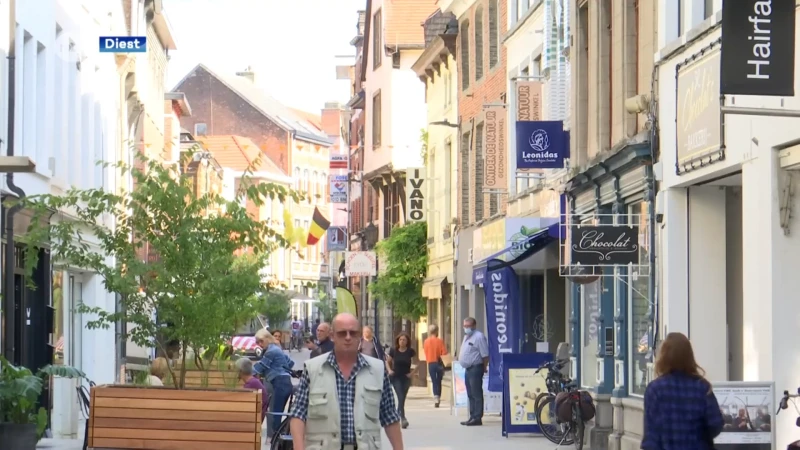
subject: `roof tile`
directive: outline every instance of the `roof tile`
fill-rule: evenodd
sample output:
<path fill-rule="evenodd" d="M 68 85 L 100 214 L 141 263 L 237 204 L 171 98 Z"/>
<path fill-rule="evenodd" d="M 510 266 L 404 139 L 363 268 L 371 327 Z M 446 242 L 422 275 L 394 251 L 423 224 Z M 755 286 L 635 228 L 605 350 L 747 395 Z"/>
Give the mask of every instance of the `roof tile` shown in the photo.
<path fill-rule="evenodd" d="M 251 168 L 255 172 L 264 172 L 279 176 L 287 176 L 285 172 L 270 159 L 266 154 L 262 153 L 257 145 L 250 139 L 245 137 L 233 135 L 214 135 L 198 137 L 198 139 L 213 156 L 223 168 L 227 168 L 238 171 L 245 171 L 258 159 L 260 163 Z"/>

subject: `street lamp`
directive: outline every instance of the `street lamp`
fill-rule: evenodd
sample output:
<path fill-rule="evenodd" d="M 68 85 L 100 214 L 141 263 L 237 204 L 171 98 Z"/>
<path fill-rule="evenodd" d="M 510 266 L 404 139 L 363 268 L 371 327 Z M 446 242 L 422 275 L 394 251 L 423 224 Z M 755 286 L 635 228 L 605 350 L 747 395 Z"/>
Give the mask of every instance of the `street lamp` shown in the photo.
<path fill-rule="evenodd" d="M 371 221 L 363 231 L 363 238 L 365 242 L 368 249 L 372 249 L 376 245 L 378 238 L 378 229 Z"/>

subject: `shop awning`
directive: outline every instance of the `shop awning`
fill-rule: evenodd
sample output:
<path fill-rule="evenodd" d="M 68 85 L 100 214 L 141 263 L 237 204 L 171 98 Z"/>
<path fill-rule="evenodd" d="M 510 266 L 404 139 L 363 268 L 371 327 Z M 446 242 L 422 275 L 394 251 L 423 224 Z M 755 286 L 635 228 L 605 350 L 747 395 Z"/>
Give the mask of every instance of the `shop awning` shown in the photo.
<path fill-rule="evenodd" d="M 496 270 L 503 267 L 515 265 L 532 257 L 559 239 L 559 223 L 556 223 L 531 235 L 526 239 L 520 243 L 515 244 L 515 248 L 509 247 L 484 259 L 473 266 L 473 285 L 483 284 L 489 269 L 488 262 L 493 260 L 491 269 Z M 512 254 L 512 250 L 516 250 L 517 257 L 508 257 Z M 522 247 L 524 250 L 520 255 L 518 251 Z"/>
<path fill-rule="evenodd" d="M 431 299 L 442 299 L 442 285 L 447 277 L 438 277 L 436 278 L 428 279 L 424 280 L 422 288 L 422 296 Z"/>

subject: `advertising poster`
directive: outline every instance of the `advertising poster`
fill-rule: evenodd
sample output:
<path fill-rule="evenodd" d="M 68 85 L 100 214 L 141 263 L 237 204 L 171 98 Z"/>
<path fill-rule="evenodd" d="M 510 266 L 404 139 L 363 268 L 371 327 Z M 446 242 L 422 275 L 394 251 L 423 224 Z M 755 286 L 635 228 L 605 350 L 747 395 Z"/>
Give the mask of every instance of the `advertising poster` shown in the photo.
<path fill-rule="evenodd" d="M 460 408 L 468 408 L 469 404 L 466 388 L 465 375 L 465 370 L 458 361 L 453 361 L 452 366 L 453 406 L 456 410 Z M 500 414 L 502 407 L 502 392 L 489 392 L 488 387 L 489 377 L 485 374 L 483 380 L 484 404 L 484 413 L 491 414 Z"/>
<path fill-rule="evenodd" d="M 541 393 L 547 392 L 545 380 L 548 371 L 545 369 L 536 374 L 536 369 L 532 368 L 525 368 L 521 369 L 509 369 L 508 374 L 509 378 L 508 382 L 512 416 L 510 418 L 511 425 L 533 425 L 537 424 L 535 413 L 535 399 Z"/>
<path fill-rule="evenodd" d="M 348 201 L 347 185 L 348 185 L 348 175 L 335 175 L 330 177 L 330 203 L 347 203 Z"/>
<path fill-rule="evenodd" d="M 553 355 L 549 353 L 507 353 L 502 355 L 503 368 L 502 435 L 506 437 L 510 434 L 521 433 L 540 433 L 541 431 L 535 417 L 535 400 L 537 395 L 546 391 L 545 378 L 546 370 L 542 370 L 538 375 L 534 372 L 545 363 L 553 360 Z"/>
<path fill-rule="evenodd" d="M 775 409 L 774 402 L 774 387 L 772 383 L 762 382 L 730 382 L 726 383 L 713 383 L 713 390 L 719 404 L 724 422 L 723 432 L 714 440 L 716 449 L 721 450 L 771 450 L 774 439 L 772 424 Z"/>

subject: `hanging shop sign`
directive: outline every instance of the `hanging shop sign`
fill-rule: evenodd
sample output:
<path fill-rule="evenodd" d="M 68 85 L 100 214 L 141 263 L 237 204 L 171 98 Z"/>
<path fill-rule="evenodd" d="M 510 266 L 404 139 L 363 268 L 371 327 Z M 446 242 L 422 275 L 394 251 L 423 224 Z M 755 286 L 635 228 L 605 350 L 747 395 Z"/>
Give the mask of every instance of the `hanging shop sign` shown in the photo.
<path fill-rule="evenodd" d="M 516 95 L 517 103 L 516 120 L 524 122 L 537 121 L 541 121 L 542 99 L 542 83 L 533 81 L 518 81 L 516 87 Z"/>
<path fill-rule="evenodd" d="M 570 230 L 571 238 L 571 263 L 576 265 L 597 266 L 603 266 L 639 264 L 639 227 L 624 225 L 572 225 Z"/>
<path fill-rule="evenodd" d="M 348 179 L 348 175 L 334 175 L 330 177 L 330 203 L 348 203 L 348 192 L 347 194 Z"/>
<path fill-rule="evenodd" d="M 375 252 L 369 251 L 351 251 L 345 253 L 345 274 L 347 277 L 370 276 L 377 276 L 377 257 Z"/>
<path fill-rule="evenodd" d="M 726 94 L 778 96 L 794 96 L 794 88 L 796 0 L 724 0 L 722 8 L 722 50 L 721 93 Z"/>
<path fill-rule="evenodd" d="M 702 165 L 721 160 L 724 156 L 724 146 L 722 142 L 720 86 L 720 52 L 717 48 L 699 56 L 685 65 L 677 67 L 676 144 L 676 168 L 679 175 Z"/>
<path fill-rule="evenodd" d="M 347 227 L 331 227 L 327 230 L 328 242 L 328 251 L 347 251 Z"/>
<path fill-rule="evenodd" d="M 329 166 L 330 170 L 337 170 L 348 169 L 348 156 L 339 154 L 331 154 L 330 157 L 330 162 Z"/>
<path fill-rule="evenodd" d="M 407 222 L 421 222 L 427 219 L 425 198 L 426 182 L 426 168 L 422 167 L 417 167 L 413 168 L 408 168 L 406 172 L 406 186 L 405 190 L 406 194 L 406 218 Z"/>
<path fill-rule="evenodd" d="M 486 277 L 489 278 L 484 281 L 486 315 L 487 319 L 487 335 L 489 347 L 489 379 L 488 390 L 492 392 L 503 392 L 503 378 L 502 355 L 508 353 L 520 353 L 522 319 L 519 294 L 519 281 L 516 273 L 510 265 L 495 270 L 490 268 L 492 264 L 502 264 L 500 260 L 490 260 Z"/>
<path fill-rule="evenodd" d="M 503 192 L 507 192 L 509 183 L 508 172 L 508 152 L 506 142 L 506 110 L 505 106 L 498 106 L 492 105 L 484 108 L 484 153 L 485 157 L 484 166 L 484 188 L 488 190 Z"/>
<path fill-rule="evenodd" d="M 516 126 L 517 164 L 518 169 L 559 169 L 565 167 L 565 160 L 569 159 L 569 147 L 568 132 L 563 131 L 563 121 L 517 121 Z"/>

